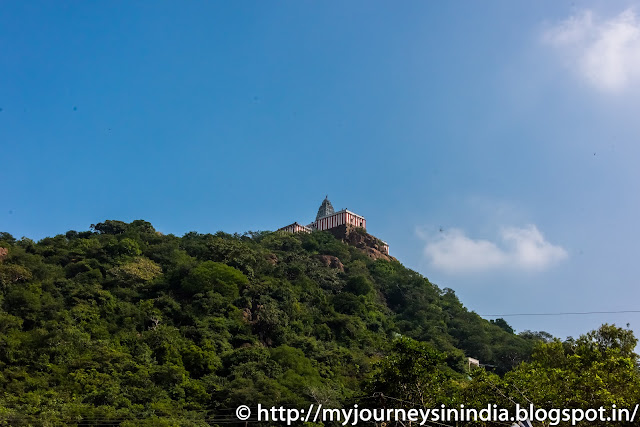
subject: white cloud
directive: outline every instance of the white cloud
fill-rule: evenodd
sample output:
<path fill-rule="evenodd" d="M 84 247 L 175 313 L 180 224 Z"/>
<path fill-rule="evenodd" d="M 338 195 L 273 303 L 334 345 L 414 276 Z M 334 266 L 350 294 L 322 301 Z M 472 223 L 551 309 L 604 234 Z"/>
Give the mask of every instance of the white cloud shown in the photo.
<path fill-rule="evenodd" d="M 588 82 L 599 90 L 612 93 L 619 92 L 635 86 L 640 86 L 640 21 L 633 10 L 629 9 L 610 19 L 602 19 L 591 11 L 587 10 L 547 29 L 543 35 L 543 40 L 555 48 L 564 56 L 567 66 L 580 75 Z"/>
<path fill-rule="evenodd" d="M 452 273 L 467 273 L 502 269 L 529 270 L 544 270 L 567 257 L 567 252 L 561 247 L 549 243 L 535 225 L 529 225 L 523 228 L 511 227 L 503 228 L 500 233 L 500 245 L 488 240 L 475 240 L 467 237 L 463 231 L 456 229 L 440 233 L 437 238 L 427 243 L 424 250 L 425 255 L 433 267 Z"/>
<path fill-rule="evenodd" d="M 509 255 L 516 266 L 528 269 L 544 269 L 556 262 L 567 258 L 567 253 L 562 247 L 554 245 L 547 241 L 535 225 L 529 225 L 521 229 L 513 227 L 503 229 L 500 235 L 507 246 Z"/>

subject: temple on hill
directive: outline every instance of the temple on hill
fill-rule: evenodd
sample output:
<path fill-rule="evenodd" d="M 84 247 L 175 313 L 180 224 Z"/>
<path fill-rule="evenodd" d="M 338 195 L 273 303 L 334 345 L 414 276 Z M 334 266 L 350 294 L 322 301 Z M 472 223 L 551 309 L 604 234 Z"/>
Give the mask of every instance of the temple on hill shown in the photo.
<path fill-rule="evenodd" d="M 310 233 L 313 231 L 329 231 L 338 228 L 344 229 L 355 228 L 361 228 L 366 230 L 366 219 L 362 216 L 348 210 L 344 209 L 336 212 L 327 196 L 326 196 L 318 210 L 315 221 L 307 225 L 302 225 L 296 222 L 279 229 L 279 231 L 283 231 L 295 233 L 301 232 Z M 383 242 L 383 252 L 389 254 L 389 247 L 387 243 Z"/>

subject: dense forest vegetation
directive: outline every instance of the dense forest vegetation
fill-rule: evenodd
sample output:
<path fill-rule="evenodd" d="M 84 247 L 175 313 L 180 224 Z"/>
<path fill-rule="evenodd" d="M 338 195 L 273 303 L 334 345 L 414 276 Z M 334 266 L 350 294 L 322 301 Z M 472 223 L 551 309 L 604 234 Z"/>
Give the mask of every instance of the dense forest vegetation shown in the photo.
<path fill-rule="evenodd" d="M 241 404 L 283 405 L 305 407 L 314 402 L 337 408 L 355 404 L 379 405 L 382 399 L 395 399 L 396 406 L 452 404 L 485 405 L 492 402 L 508 407 L 516 402 L 573 407 L 634 403 L 640 396 L 636 341 L 630 331 L 609 325 L 577 339 L 561 342 L 546 334 L 526 331 L 517 335 L 503 319 L 488 322 L 464 307 L 451 289 L 442 289 L 395 261 L 375 260 L 323 231 L 306 234 L 263 232 L 238 235 L 188 233 L 182 237 L 159 234 L 147 221 L 107 221 L 92 226 L 90 231 L 72 231 L 36 242 L 0 232 L 0 425 L 208 425 L 232 423 L 235 408 Z M 469 372 L 468 356 L 478 359 L 486 367 Z"/>

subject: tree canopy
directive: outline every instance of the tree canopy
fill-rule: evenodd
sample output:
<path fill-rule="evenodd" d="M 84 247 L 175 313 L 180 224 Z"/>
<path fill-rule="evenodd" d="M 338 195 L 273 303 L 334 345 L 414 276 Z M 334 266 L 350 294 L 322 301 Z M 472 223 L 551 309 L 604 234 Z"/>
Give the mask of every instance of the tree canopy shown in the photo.
<path fill-rule="evenodd" d="M 426 405 L 461 402 L 482 404 L 496 396 L 491 384 L 508 390 L 504 395 L 522 399 L 522 395 L 541 404 L 629 403 L 638 397 L 636 342 L 632 332 L 609 325 L 577 339 L 561 342 L 543 332 L 515 333 L 505 320 L 488 322 L 464 307 L 451 289 L 443 289 L 396 261 L 377 260 L 323 232 L 304 234 L 268 232 L 162 235 L 144 220 L 130 222 L 107 221 L 93 225 L 89 231 L 71 231 L 36 242 L 0 232 L 0 424 L 15 425 L 209 425 L 229 418 L 230 410 L 243 403 L 301 405 L 321 403 L 338 408 L 355 400 L 380 394 Z M 465 357 L 473 357 L 492 368 L 469 374 Z"/>

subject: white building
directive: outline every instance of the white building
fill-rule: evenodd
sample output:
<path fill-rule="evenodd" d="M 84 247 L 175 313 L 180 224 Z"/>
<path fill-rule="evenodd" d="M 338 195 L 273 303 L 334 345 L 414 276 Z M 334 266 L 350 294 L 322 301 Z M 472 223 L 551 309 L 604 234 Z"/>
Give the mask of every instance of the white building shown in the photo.
<path fill-rule="evenodd" d="M 281 231 L 291 232 L 295 233 L 300 232 L 324 231 L 333 229 L 341 226 L 362 228 L 366 230 L 366 219 L 362 216 L 345 209 L 335 212 L 333 206 L 326 196 L 317 212 L 316 221 L 304 226 L 295 222 L 279 229 Z M 389 254 L 389 247 L 386 242 L 382 242 L 383 246 L 383 252 Z"/>

